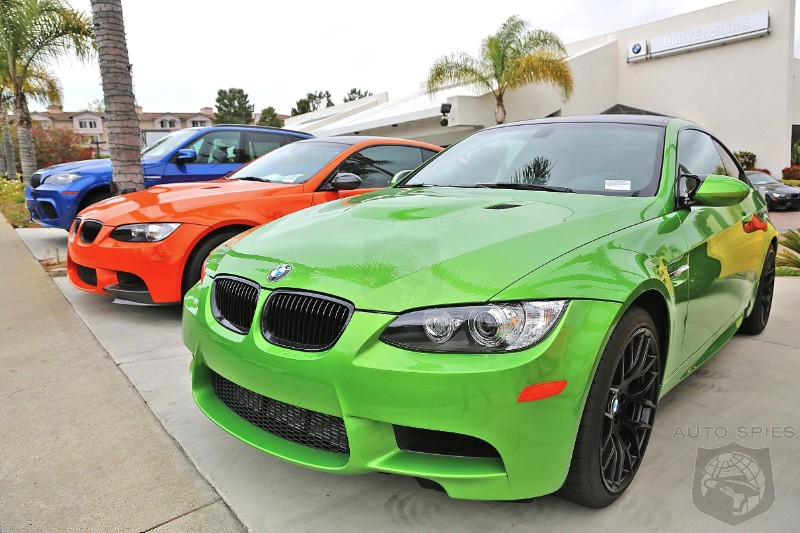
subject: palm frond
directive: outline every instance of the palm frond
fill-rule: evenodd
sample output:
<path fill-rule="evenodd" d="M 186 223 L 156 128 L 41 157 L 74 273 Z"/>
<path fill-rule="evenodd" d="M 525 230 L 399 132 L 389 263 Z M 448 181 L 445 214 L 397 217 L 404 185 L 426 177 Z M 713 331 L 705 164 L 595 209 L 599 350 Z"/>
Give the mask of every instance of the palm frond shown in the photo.
<path fill-rule="evenodd" d="M 542 51 L 524 56 L 514 61 L 509 67 L 500 81 L 502 89 L 513 89 L 531 83 L 546 83 L 550 84 L 560 91 L 564 99 L 568 99 L 572 94 L 574 87 L 574 82 L 571 70 L 568 63 L 559 55 L 546 51 Z"/>
<path fill-rule="evenodd" d="M 566 58 L 567 51 L 561 39 L 554 33 L 549 31 L 537 29 L 527 32 L 521 40 L 518 47 L 514 51 L 518 58 L 527 55 L 540 51 L 548 51 Z"/>
<path fill-rule="evenodd" d="M 785 266 L 797 268 L 800 268 L 800 256 L 796 255 L 800 253 L 800 229 L 796 230 L 789 230 L 779 236 L 779 244 L 785 248 L 779 253 L 776 259 L 776 266 Z"/>
<path fill-rule="evenodd" d="M 494 88 L 490 76 L 484 71 L 479 61 L 466 53 L 455 53 L 448 56 L 442 56 L 434 62 L 430 69 L 427 81 L 427 92 L 432 93 L 448 85 L 465 85 L 472 86 L 493 92 Z"/>
<path fill-rule="evenodd" d="M 23 88 L 23 92 L 37 102 L 45 104 L 60 105 L 62 97 L 62 91 L 59 80 L 50 72 L 44 69 L 37 67 L 30 69 L 26 78 Z"/>

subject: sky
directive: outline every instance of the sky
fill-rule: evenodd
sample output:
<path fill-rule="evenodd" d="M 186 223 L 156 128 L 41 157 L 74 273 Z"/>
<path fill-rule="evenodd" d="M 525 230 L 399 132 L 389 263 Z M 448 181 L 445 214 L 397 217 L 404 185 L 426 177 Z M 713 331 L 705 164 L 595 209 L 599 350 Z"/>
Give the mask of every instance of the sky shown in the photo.
<path fill-rule="evenodd" d="M 455 50 L 477 55 L 481 40 L 495 31 L 509 16 L 518 15 L 533 27 L 553 31 L 568 43 L 723 3 L 719 0 L 561 0 L 554 2 L 519 0 L 484 2 L 406 0 L 396 3 L 355 0 L 343 3 L 308 0 L 299 3 L 243 0 L 212 1 L 132 0 L 122 2 L 136 99 L 146 112 L 194 112 L 205 106 L 214 107 L 217 89 L 237 87 L 245 90 L 257 113 L 268 105 L 287 115 L 297 100 L 312 91 L 330 90 L 334 103 L 339 103 L 353 86 L 374 93 L 388 92 L 391 100 L 418 90 L 434 60 Z M 64 88 L 64 110 L 77 111 L 103 96 L 97 59 L 84 63 L 67 57 L 52 68 Z M 90 0 L 69 0 L 73 7 L 91 13 Z M 31 109 L 41 110 L 44 106 L 32 104 Z"/>

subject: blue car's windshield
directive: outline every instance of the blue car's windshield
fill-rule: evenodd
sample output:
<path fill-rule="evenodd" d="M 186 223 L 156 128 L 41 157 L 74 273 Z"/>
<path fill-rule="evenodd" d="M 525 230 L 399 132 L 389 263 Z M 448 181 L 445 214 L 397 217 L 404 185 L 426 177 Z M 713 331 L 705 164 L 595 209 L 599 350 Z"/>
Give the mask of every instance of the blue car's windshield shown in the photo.
<path fill-rule="evenodd" d="M 229 175 L 227 179 L 241 179 L 283 183 L 304 183 L 318 172 L 328 163 L 351 145 L 340 143 L 314 140 L 296 142 L 277 149 L 262 156 L 248 165 Z"/>
<path fill-rule="evenodd" d="M 186 129 L 188 130 L 179 130 L 171 133 L 159 139 L 152 144 L 144 148 L 141 153 L 143 157 L 158 159 L 164 157 L 183 145 L 188 139 L 197 134 L 197 130 Z"/>
<path fill-rule="evenodd" d="M 657 192 L 662 159 L 663 128 L 655 126 L 614 123 L 542 123 L 513 125 L 478 132 L 451 147 L 399 186 L 443 186 L 549 190 L 593 194 L 632 196 L 652 196 Z"/>

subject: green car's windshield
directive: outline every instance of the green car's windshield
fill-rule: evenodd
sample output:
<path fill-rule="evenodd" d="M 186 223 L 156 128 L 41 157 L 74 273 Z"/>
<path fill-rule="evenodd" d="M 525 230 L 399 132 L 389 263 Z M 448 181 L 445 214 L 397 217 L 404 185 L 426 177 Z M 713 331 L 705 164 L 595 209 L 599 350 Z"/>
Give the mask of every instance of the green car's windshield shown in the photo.
<path fill-rule="evenodd" d="M 314 140 L 296 142 L 282 147 L 268 153 L 228 176 L 229 179 L 255 180 L 268 182 L 287 183 L 303 183 L 320 171 L 324 166 L 349 147 L 347 144 Z"/>
<path fill-rule="evenodd" d="M 747 177 L 751 184 L 756 185 L 767 185 L 771 184 L 780 183 L 780 181 L 769 175 L 765 173 L 757 172 L 752 173 L 747 173 Z"/>
<path fill-rule="evenodd" d="M 663 148 L 663 129 L 657 126 L 611 123 L 544 123 L 515 125 L 478 132 L 451 147 L 399 186 L 406 187 L 427 186 L 478 187 L 627 196 L 653 196 L 658 190 Z"/>
<path fill-rule="evenodd" d="M 142 156 L 149 158 L 161 158 L 167 155 L 183 145 L 188 139 L 197 133 L 198 130 L 186 129 L 173 132 L 159 139 L 152 144 L 146 147 L 142 151 Z"/>

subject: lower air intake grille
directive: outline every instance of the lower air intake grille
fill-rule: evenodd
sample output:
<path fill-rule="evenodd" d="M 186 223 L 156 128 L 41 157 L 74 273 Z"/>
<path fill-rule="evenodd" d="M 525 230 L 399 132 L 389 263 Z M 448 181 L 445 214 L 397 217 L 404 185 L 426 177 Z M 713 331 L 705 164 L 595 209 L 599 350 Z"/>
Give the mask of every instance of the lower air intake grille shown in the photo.
<path fill-rule="evenodd" d="M 259 285 L 249 280 L 224 276 L 217 276 L 212 287 L 212 312 L 218 322 L 229 329 L 244 334 L 248 333 L 254 317 L 260 290 Z"/>
<path fill-rule="evenodd" d="M 88 285 L 97 286 L 97 274 L 95 269 L 76 264 L 76 268 L 79 279 Z"/>
<path fill-rule="evenodd" d="M 353 312 L 353 306 L 348 302 L 320 294 L 296 291 L 284 291 L 280 290 L 271 294 L 264 307 L 261 319 L 261 327 L 264 337 L 273 344 L 303 351 L 320 351 L 330 348 L 338 339 L 344 330 Z"/>
<path fill-rule="evenodd" d="M 40 211 L 44 216 L 43 218 L 54 219 L 58 218 L 58 214 L 53 204 L 45 201 L 38 203 L 38 207 Z"/>
<path fill-rule="evenodd" d="M 102 223 L 98 221 L 92 220 L 86 220 L 80 227 L 80 238 L 82 242 L 87 243 L 93 243 L 102 228 Z"/>
<path fill-rule="evenodd" d="M 261 395 L 240 386 L 215 373 L 212 373 L 212 387 L 218 398 L 229 408 L 246 421 L 271 434 L 286 440 L 308 447 L 334 453 L 349 454 L 349 443 L 343 419 L 281 402 Z"/>

